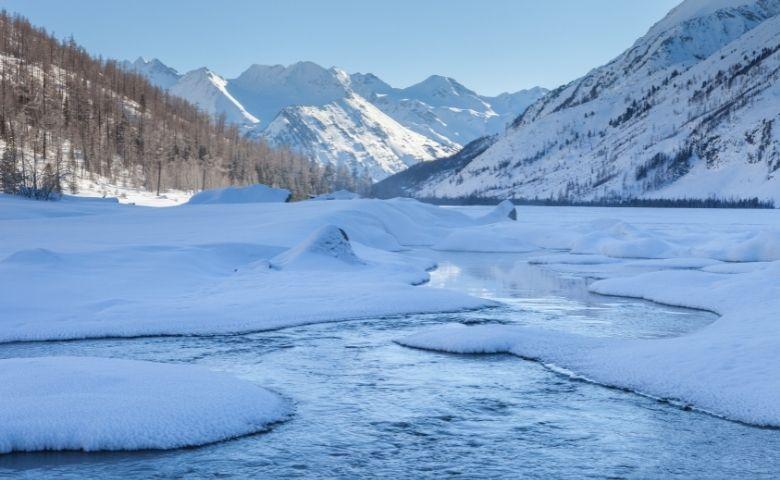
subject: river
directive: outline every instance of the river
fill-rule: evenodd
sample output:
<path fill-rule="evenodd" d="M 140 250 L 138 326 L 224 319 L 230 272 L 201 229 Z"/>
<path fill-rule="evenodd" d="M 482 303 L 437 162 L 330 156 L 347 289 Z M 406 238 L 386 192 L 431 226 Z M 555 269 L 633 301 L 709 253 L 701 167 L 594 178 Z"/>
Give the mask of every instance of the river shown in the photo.
<path fill-rule="evenodd" d="M 85 355 L 190 363 L 225 371 L 273 389 L 294 401 L 295 415 L 267 432 L 191 449 L 126 453 L 18 453 L 0 456 L 0 477 L 43 478 L 301 478 L 482 478 L 777 478 L 780 474 L 780 432 L 727 421 L 634 394 L 574 380 L 535 363 L 508 355 L 450 355 L 405 348 L 392 341 L 429 325 L 451 322 L 500 322 L 533 325 L 592 335 L 648 338 L 681 335 L 707 325 L 716 318 L 710 313 L 672 308 L 638 300 L 597 296 L 587 292 L 587 275 L 557 273 L 529 264 L 525 255 L 513 254 L 436 252 L 418 249 L 410 254 L 432 256 L 440 263 L 426 288 L 451 288 L 503 301 L 504 307 L 474 312 L 369 319 L 312 325 L 268 332 L 229 336 L 110 339 L 0 345 L 0 356 Z"/>

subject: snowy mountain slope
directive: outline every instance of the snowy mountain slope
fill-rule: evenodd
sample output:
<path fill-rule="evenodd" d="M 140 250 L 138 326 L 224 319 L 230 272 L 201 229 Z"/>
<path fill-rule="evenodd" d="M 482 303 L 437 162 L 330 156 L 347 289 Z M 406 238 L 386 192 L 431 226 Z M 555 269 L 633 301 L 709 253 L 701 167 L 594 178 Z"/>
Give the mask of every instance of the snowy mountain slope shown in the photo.
<path fill-rule="evenodd" d="M 456 153 L 448 157 L 438 158 L 432 161 L 419 163 L 373 184 L 371 194 L 375 197 L 385 199 L 389 198 L 413 196 L 424 185 L 457 173 L 488 148 L 496 141 L 497 135 L 478 138 L 466 145 Z"/>
<path fill-rule="evenodd" d="M 512 93 L 503 93 L 494 97 L 482 97 L 491 107 L 494 111 L 500 115 L 508 115 L 513 119 L 546 94 L 548 90 L 541 87 L 536 87 L 528 89 L 522 90 Z"/>
<path fill-rule="evenodd" d="M 286 67 L 279 65 L 272 66 L 252 65 L 238 77 L 229 81 L 229 90 L 245 108 L 259 118 L 264 126 L 269 124 L 286 107 L 296 105 L 306 105 L 321 106 L 342 98 L 350 92 L 348 74 L 335 68 L 327 69 L 312 62 L 299 62 Z"/>
<path fill-rule="evenodd" d="M 142 57 L 138 57 L 135 61 L 131 62 L 127 60 L 121 63 L 121 67 L 129 71 L 133 71 L 145 77 L 154 85 L 163 89 L 168 89 L 177 83 L 182 76 L 178 71 L 164 64 L 159 60 L 155 58 L 148 60 Z"/>
<path fill-rule="evenodd" d="M 287 66 L 253 65 L 236 78 L 228 80 L 203 67 L 180 77 L 165 77 L 166 67 L 156 60 L 149 62 L 140 60 L 125 67 L 155 77 L 159 85 L 216 116 L 223 114 L 228 122 L 239 124 L 249 136 L 266 138 L 312 156 L 324 164 L 340 165 L 344 163 L 359 170 L 367 168 L 375 179 L 380 179 L 416 163 L 450 155 L 474 139 L 499 132 L 534 100 L 547 92 L 538 88 L 492 98 L 481 96 L 450 78 L 435 75 L 405 89 L 394 88 L 373 74 L 349 74 L 335 67 L 327 69 L 311 62 L 300 62 Z M 497 102 L 496 111 L 491 106 L 491 101 Z"/>
<path fill-rule="evenodd" d="M 466 144 L 477 138 L 498 133 L 519 114 L 546 93 L 545 89 L 538 87 L 513 93 L 505 93 L 497 97 L 484 97 L 465 87 L 452 78 L 434 75 L 419 83 L 403 89 L 387 89 L 386 84 L 368 80 L 352 75 L 353 84 L 357 83 L 362 94 L 383 111 L 410 129 L 442 144 L 459 147 Z M 497 108 L 492 107 L 495 100 Z"/>
<path fill-rule="evenodd" d="M 254 126 L 259 123 L 258 119 L 244 108 L 242 104 L 235 99 L 227 89 L 228 82 L 218 75 L 205 68 L 201 68 L 192 71 L 180 78 L 177 83 L 168 88 L 171 94 L 184 98 L 210 114 L 217 116 L 224 114 L 227 121 L 231 123 Z"/>
<path fill-rule="evenodd" d="M 350 85 L 353 91 L 366 98 L 370 98 L 374 95 L 385 95 L 393 92 L 395 89 L 372 73 L 355 73 L 350 75 Z"/>
<path fill-rule="evenodd" d="M 570 84 L 562 86 L 532 105 L 492 147 L 456 175 L 427 183 L 417 194 L 423 196 L 498 196 L 585 199 L 608 197 L 664 196 L 705 197 L 759 197 L 780 200 L 780 182 L 777 178 L 780 156 L 777 130 L 780 56 L 780 0 L 726 0 L 714 2 L 686 0 L 619 57 Z"/>
<path fill-rule="evenodd" d="M 325 164 L 329 163 L 343 165 L 358 172 L 366 167 L 373 179 L 380 179 L 421 161 L 426 161 L 451 154 L 455 149 L 441 145 L 404 127 L 359 95 L 351 94 L 323 106 L 292 106 L 284 109 L 262 134 L 272 145 L 293 145 L 309 156 Z"/>

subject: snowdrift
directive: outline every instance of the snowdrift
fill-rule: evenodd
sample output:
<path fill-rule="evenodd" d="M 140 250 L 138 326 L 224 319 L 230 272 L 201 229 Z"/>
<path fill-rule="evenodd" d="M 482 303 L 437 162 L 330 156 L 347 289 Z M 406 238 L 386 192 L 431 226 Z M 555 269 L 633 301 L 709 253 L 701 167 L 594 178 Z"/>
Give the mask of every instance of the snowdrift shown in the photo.
<path fill-rule="evenodd" d="M 250 383 L 192 366 L 103 358 L 77 357 L 43 357 L 0 360 L 0 383 L 4 386 L 0 401 L 0 452 L 55 450 L 122 450 L 167 449 L 205 444 L 265 430 L 272 423 L 285 419 L 292 412 L 289 403 L 276 394 Z"/>
<path fill-rule="evenodd" d="M 314 197 L 309 200 L 319 201 L 326 200 L 352 200 L 361 198 L 359 194 L 346 190 L 338 190 L 338 191 L 322 194 Z"/>
<path fill-rule="evenodd" d="M 415 287 L 427 281 L 432 263 L 393 253 L 407 245 L 430 244 L 445 232 L 473 222 L 470 218 L 455 211 L 406 200 L 383 201 L 358 199 L 352 201 L 199 205 L 161 209 L 134 208 L 115 204 L 113 208 L 60 204 L 43 208 L 36 202 L 13 203 L 15 214 L 0 226 L 6 236 L 0 247 L 0 308 L 8 314 L 0 318 L 0 341 L 65 339 L 116 336 L 212 334 L 258 331 L 310 323 L 401 314 L 460 310 L 490 306 L 493 302 L 450 291 Z M 4 219 L 3 201 L 0 197 L 0 219 Z M 26 206 L 35 211 L 28 215 L 21 211 Z"/>
<path fill-rule="evenodd" d="M 285 202 L 290 201 L 291 195 L 290 190 L 269 187 L 261 184 L 257 184 L 244 187 L 228 187 L 219 189 L 205 190 L 193 195 L 187 203 L 190 204 L 225 204 L 248 203 Z"/>

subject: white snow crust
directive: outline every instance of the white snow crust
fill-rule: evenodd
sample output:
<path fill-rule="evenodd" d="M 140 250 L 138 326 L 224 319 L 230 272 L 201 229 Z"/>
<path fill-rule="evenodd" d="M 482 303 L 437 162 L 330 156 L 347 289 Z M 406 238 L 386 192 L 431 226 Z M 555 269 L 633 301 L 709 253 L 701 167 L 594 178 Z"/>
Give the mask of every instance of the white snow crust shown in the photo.
<path fill-rule="evenodd" d="M 192 366 L 117 359 L 86 357 L 7 358 L 0 361 L 0 452 L 55 450 L 81 450 L 85 451 L 114 450 L 168 449 L 205 444 L 263 431 L 272 423 L 285 419 L 291 412 L 290 403 L 276 394 L 246 381 Z"/>
<path fill-rule="evenodd" d="M 190 198 L 188 204 L 219 204 L 242 203 L 287 202 L 290 198 L 291 194 L 289 190 L 270 187 L 260 184 L 256 184 L 243 187 L 228 187 L 217 189 L 205 190 L 197 193 Z"/>
<path fill-rule="evenodd" d="M 0 311 L 0 341 L 65 339 L 90 337 L 227 333 L 255 331 L 316 322 L 422 312 L 450 311 L 487 306 L 493 302 L 450 291 L 413 286 L 425 282 L 434 263 L 392 253 L 412 245 L 430 245 L 450 230 L 474 223 L 472 219 L 458 212 L 408 200 L 363 200 L 281 203 L 234 203 L 235 198 L 219 193 L 215 203 L 196 203 L 164 209 L 151 209 L 83 199 L 55 202 L 37 202 L 0 195 Z"/>

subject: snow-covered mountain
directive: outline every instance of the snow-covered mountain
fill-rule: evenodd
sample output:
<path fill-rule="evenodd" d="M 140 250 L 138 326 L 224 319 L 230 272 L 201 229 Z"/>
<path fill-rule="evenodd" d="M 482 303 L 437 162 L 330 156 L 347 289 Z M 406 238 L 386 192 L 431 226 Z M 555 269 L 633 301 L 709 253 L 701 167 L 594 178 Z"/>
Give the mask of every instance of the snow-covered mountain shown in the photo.
<path fill-rule="evenodd" d="M 419 162 L 432 160 L 452 154 L 456 149 L 436 142 L 404 127 L 361 96 L 353 93 L 322 106 L 287 106 L 261 134 L 274 145 L 294 145 L 307 156 L 323 163 L 333 163 L 347 166 L 350 170 L 358 172 L 365 168 L 373 179 L 385 178 L 389 172 L 399 172 Z"/>
<path fill-rule="evenodd" d="M 345 165 L 351 169 L 368 170 L 374 179 L 381 179 L 416 163 L 450 155 L 475 138 L 501 131 L 513 119 L 546 91 L 538 88 L 492 98 L 482 97 L 450 78 L 433 76 L 420 83 L 404 89 L 394 88 L 372 74 L 349 74 L 337 68 L 325 68 L 311 62 L 299 62 L 286 67 L 253 65 L 235 79 L 226 79 L 205 68 L 197 69 L 182 76 L 159 61 L 140 59 L 133 63 L 125 62 L 125 67 L 147 76 L 158 86 L 197 105 L 215 116 L 224 114 L 227 121 L 241 125 L 249 136 L 264 138 L 277 145 L 285 145 L 311 156 L 324 164 Z"/>
<path fill-rule="evenodd" d="M 780 133 L 777 122 L 780 112 L 780 0 L 685 0 L 616 59 L 545 96 L 530 106 L 492 146 L 457 172 L 432 178 L 415 189 L 418 196 L 458 197 L 464 196 L 591 199 L 610 197 L 755 197 L 780 200 Z"/>
<path fill-rule="evenodd" d="M 132 71 L 144 76 L 154 85 L 163 89 L 168 89 L 175 85 L 181 77 L 181 74 L 173 68 L 169 67 L 156 58 L 149 60 L 139 56 L 135 61 L 131 62 L 126 60 L 120 64 L 125 70 Z"/>
<path fill-rule="evenodd" d="M 438 142 L 458 148 L 477 138 L 500 132 L 520 113 L 546 93 L 545 89 L 538 87 L 513 93 L 505 93 L 497 97 L 484 97 L 465 87 L 454 79 L 437 75 L 431 76 L 419 83 L 403 89 L 394 89 L 372 75 L 368 78 L 360 74 L 355 74 L 351 76 L 355 89 L 389 115 L 407 127 Z"/>
<path fill-rule="evenodd" d="M 227 89 L 228 81 L 206 68 L 201 68 L 187 73 L 167 90 L 172 94 L 184 98 L 196 105 L 203 110 L 215 116 L 224 115 L 227 122 L 243 125 L 249 127 L 254 127 L 260 123 L 259 119 L 247 111 L 243 106 Z"/>
<path fill-rule="evenodd" d="M 284 108 L 295 105 L 322 106 L 343 98 L 350 92 L 348 75 L 337 68 L 326 69 L 312 62 L 298 62 L 287 67 L 279 66 L 252 65 L 237 78 L 229 81 L 229 89 L 241 103 L 259 119 L 263 125 L 268 125 Z"/>

